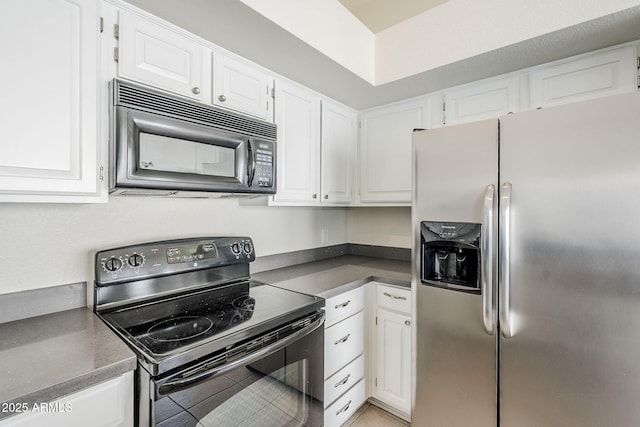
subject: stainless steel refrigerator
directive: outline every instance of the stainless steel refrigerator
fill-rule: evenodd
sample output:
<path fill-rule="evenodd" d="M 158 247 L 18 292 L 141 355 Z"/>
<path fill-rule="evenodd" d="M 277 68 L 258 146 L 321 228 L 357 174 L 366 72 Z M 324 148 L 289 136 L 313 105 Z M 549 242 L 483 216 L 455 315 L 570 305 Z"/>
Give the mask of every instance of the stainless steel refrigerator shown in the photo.
<path fill-rule="evenodd" d="M 412 426 L 461 427 L 505 426 L 509 427 L 640 426 L 640 93 L 632 93 L 505 116 L 496 119 L 413 133 L 413 280 L 414 319 L 413 355 L 414 369 Z"/>

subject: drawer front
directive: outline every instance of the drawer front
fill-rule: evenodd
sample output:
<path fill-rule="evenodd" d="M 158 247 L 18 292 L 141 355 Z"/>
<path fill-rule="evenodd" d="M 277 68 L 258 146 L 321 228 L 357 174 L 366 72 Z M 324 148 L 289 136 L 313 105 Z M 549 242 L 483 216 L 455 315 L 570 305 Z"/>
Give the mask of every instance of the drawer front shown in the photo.
<path fill-rule="evenodd" d="M 362 310 L 363 310 L 365 302 L 364 293 L 364 287 L 360 287 L 349 291 L 326 300 L 325 312 L 326 316 L 325 321 L 325 326 L 328 327 Z"/>
<path fill-rule="evenodd" d="M 364 352 L 364 313 L 362 311 L 326 329 L 325 330 L 325 342 L 324 346 L 325 364 L 325 378 L 327 378 L 356 358 Z"/>
<path fill-rule="evenodd" d="M 358 383 L 335 402 L 330 407 L 326 409 L 324 417 L 325 427 L 338 427 L 345 423 L 348 418 L 356 412 L 359 407 L 363 404 L 366 399 L 365 392 L 365 386 L 364 379 Z"/>
<path fill-rule="evenodd" d="M 411 293 L 410 289 L 407 289 L 379 284 L 378 283 L 376 292 L 377 304 L 378 307 L 409 314 L 411 313 Z"/>
<path fill-rule="evenodd" d="M 324 390 L 324 402 L 326 407 L 333 403 L 334 401 L 355 384 L 364 377 L 364 354 L 340 370 L 325 381 Z"/>

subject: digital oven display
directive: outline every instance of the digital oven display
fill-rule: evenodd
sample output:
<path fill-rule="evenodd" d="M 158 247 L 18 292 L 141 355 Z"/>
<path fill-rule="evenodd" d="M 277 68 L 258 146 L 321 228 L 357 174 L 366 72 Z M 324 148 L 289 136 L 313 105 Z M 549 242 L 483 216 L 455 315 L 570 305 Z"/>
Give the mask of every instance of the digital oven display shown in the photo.
<path fill-rule="evenodd" d="M 208 259 L 214 259 L 218 257 L 218 252 L 217 247 L 212 243 L 207 244 L 175 246 L 174 246 L 167 249 L 167 261 L 169 264 L 173 264 L 185 262 L 191 262 Z"/>

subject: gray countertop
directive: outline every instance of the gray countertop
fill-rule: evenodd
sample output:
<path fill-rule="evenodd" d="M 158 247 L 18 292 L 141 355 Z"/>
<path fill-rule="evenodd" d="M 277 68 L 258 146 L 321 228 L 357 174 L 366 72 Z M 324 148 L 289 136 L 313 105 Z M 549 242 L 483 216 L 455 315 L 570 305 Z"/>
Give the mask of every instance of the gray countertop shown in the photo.
<path fill-rule="evenodd" d="M 411 265 L 409 261 L 402 261 L 360 256 L 348 255 L 319 261 L 252 274 L 252 278 L 272 284 L 279 287 L 328 298 L 362 285 L 373 280 L 404 287 L 410 287 L 411 277 Z"/>
<path fill-rule="evenodd" d="M 136 366 L 136 357 L 123 341 L 118 337 L 88 308 L 81 308 L 0 324 L 0 403 L 25 403 L 29 405 L 47 402 L 134 370 Z M 0 419 L 13 414 L 0 411 Z"/>

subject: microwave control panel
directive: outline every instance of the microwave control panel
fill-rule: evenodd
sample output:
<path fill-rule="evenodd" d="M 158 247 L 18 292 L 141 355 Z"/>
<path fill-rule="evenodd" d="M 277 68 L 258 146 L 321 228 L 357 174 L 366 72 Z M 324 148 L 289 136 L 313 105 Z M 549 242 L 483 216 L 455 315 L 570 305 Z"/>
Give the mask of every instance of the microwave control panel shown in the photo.
<path fill-rule="evenodd" d="M 257 141 L 256 146 L 256 164 L 254 180 L 255 185 L 262 187 L 272 187 L 275 173 L 274 162 L 274 143 L 266 141 Z"/>

